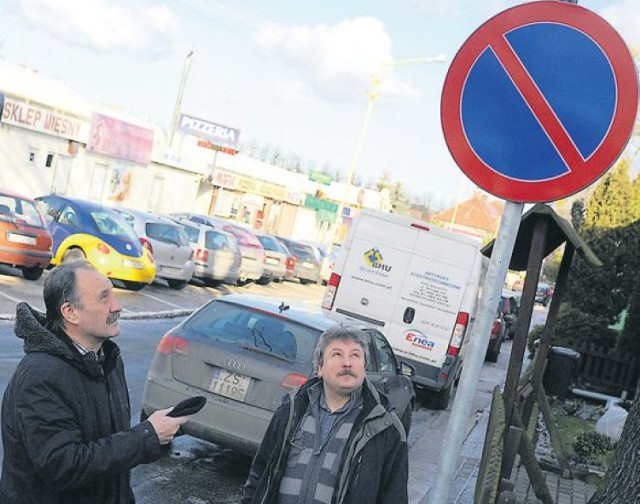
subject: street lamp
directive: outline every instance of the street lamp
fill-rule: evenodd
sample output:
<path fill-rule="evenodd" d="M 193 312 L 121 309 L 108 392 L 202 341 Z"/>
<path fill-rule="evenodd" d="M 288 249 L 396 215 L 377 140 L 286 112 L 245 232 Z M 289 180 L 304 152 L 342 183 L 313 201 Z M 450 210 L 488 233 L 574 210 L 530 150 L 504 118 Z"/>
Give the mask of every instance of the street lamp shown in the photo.
<path fill-rule="evenodd" d="M 382 64 L 379 71 L 372 79 L 372 88 L 367 92 L 368 100 L 364 120 L 362 124 L 354 152 L 351 161 L 345 182 L 345 188 L 343 196 L 338 205 L 337 216 L 338 221 L 335 228 L 332 239 L 328 245 L 329 253 L 338 234 L 341 224 L 342 213 L 348 198 L 350 188 L 360 156 L 373 108 L 379 96 L 379 90 L 385 74 L 390 68 L 409 64 L 422 63 L 437 63 L 444 62 L 448 59 L 442 54 L 437 56 L 427 57 L 418 57 L 391 61 Z"/>
<path fill-rule="evenodd" d="M 194 53 L 192 49 L 187 55 L 185 59 L 177 96 L 175 101 L 169 134 L 169 149 L 172 149 L 173 140 L 181 107 L 184 92 L 191 65 L 191 59 Z"/>

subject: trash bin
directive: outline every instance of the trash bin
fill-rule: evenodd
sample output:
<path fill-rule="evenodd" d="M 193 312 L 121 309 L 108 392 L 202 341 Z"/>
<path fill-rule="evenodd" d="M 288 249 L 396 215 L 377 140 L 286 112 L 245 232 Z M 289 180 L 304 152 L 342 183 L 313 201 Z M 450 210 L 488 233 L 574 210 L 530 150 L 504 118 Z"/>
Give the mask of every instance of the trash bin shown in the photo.
<path fill-rule="evenodd" d="M 580 357 L 580 353 L 570 348 L 564 347 L 551 347 L 549 351 L 548 358 L 543 378 L 543 385 L 546 393 L 552 396 L 556 396 L 561 399 L 565 398 L 569 390 L 570 385 L 573 379 L 577 362 Z"/>

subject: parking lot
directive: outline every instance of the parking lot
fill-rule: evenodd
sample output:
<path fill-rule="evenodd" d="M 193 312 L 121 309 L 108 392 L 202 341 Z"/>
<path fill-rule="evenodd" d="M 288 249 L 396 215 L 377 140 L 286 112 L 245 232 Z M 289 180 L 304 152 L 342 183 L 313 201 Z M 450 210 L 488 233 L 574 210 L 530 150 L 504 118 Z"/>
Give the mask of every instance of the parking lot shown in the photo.
<path fill-rule="evenodd" d="M 250 292 L 254 294 L 273 296 L 282 295 L 283 300 L 292 301 L 318 306 L 324 293 L 324 287 L 317 284 L 302 285 L 296 281 L 278 283 L 272 282 L 266 286 L 251 284 L 241 287 L 231 286 L 223 284 L 216 288 L 206 286 L 199 282 L 194 281 L 181 290 L 170 289 L 163 280 L 156 280 L 154 283 L 137 292 L 130 291 L 117 287 L 116 295 L 123 305 L 122 319 L 134 319 L 148 317 L 150 312 L 158 316 L 176 316 L 188 314 L 212 299 L 230 292 L 235 293 Z M 39 280 L 32 282 L 24 279 L 19 270 L 0 265 L 0 320 L 11 320 L 15 313 L 15 305 L 23 300 L 39 310 L 44 311 L 44 304 L 42 298 L 42 290 L 47 271 Z"/>

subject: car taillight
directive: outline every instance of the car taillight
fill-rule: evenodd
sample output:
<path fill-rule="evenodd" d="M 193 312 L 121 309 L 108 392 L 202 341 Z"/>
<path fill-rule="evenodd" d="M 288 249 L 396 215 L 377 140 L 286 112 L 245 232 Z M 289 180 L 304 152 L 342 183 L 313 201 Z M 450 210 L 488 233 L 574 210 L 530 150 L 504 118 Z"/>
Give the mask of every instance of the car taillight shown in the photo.
<path fill-rule="evenodd" d="M 147 256 L 147 258 L 152 264 L 156 262 L 155 261 L 153 254 L 148 250 L 145 250 L 145 252 Z"/>
<path fill-rule="evenodd" d="M 308 381 L 308 377 L 300 374 L 290 373 L 283 379 L 282 384 L 283 387 L 290 388 L 294 389 L 302 385 Z"/>
<path fill-rule="evenodd" d="M 286 265 L 287 269 L 294 269 L 297 261 L 297 258 L 294 256 L 288 256 L 286 261 Z"/>
<path fill-rule="evenodd" d="M 188 355 L 189 342 L 185 339 L 178 337 L 174 335 L 169 332 L 167 332 L 162 338 L 159 343 L 157 348 L 157 352 L 164 355 L 168 355 L 172 353 L 180 353 L 184 355 Z"/>
<path fill-rule="evenodd" d="M 207 262 L 208 260 L 208 250 L 204 249 L 198 248 L 196 252 L 195 259 L 198 261 Z"/>
<path fill-rule="evenodd" d="M 153 248 L 151 244 L 147 239 L 143 238 L 139 238 L 141 245 L 151 253 L 153 254 Z"/>
<path fill-rule="evenodd" d="M 497 334 L 499 335 L 501 331 L 501 324 L 499 320 L 494 320 L 491 333 L 493 334 Z"/>
<path fill-rule="evenodd" d="M 106 255 L 110 253 L 110 250 L 108 246 L 102 243 L 99 243 L 96 248 L 98 249 L 98 251 Z"/>
<path fill-rule="evenodd" d="M 340 284 L 341 276 L 335 273 L 331 273 L 325 292 L 322 303 L 322 308 L 327 310 L 331 310 L 333 305 L 339 284 Z"/>
<path fill-rule="evenodd" d="M 456 324 L 455 324 L 447 351 L 448 355 L 456 356 L 458 355 L 465 335 L 467 330 L 469 319 L 469 314 L 465 312 L 459 312 L 457 317 Z"/>

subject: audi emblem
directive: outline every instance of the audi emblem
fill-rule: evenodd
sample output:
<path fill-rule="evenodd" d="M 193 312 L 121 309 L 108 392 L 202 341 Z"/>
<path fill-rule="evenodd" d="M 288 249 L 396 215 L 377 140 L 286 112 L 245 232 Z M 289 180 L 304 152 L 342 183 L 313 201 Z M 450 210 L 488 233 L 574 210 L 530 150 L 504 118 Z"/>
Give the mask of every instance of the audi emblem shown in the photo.
<path fill-rule="evenodd" d="M 228 358 L 223 360 L 224 363 L 227 368 L 234 369 L 238 371 L 243 371 L 246 367 L 244 363 L 237 361 L 233 359 Z"/>

